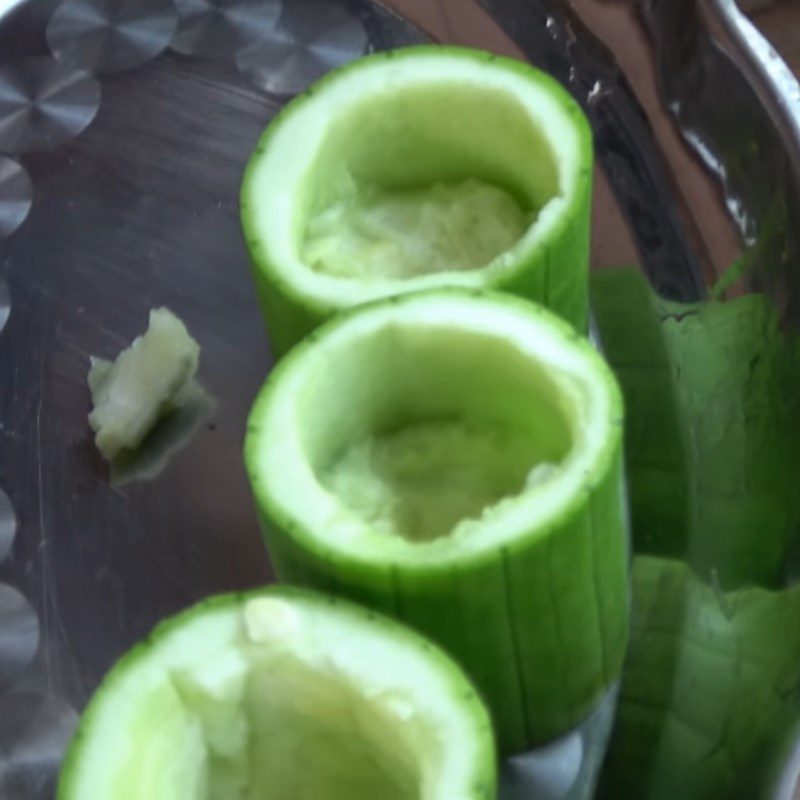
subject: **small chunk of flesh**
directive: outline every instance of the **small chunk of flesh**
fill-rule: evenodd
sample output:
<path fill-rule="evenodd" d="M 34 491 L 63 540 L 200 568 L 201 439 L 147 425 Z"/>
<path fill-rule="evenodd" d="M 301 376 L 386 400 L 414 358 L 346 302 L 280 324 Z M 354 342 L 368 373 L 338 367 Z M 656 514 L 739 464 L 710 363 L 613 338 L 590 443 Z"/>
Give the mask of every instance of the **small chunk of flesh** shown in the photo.
<path fill-rule="evenodd" d="M 120 353 L 114 362 L 94 358 L 87 378 L 94 406 L 87 420 L 95 434 L 96 445 L 106 459 L 111 460 L 125 450 L 132 450 L 139 446 L 158 420 L 165 412 L 179 403 L 180 395 L 197 371 L 200 348 L 181 321 L 165 307 L 150 311 L 148 330 L 144 334 L 137 337 L 129 347 Z"/>

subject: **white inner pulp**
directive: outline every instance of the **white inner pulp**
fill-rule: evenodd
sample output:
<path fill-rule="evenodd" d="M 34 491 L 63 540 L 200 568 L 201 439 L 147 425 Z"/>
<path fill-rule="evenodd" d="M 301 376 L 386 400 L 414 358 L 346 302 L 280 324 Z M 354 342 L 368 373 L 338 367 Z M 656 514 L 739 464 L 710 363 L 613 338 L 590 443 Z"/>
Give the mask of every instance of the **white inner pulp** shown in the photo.
<path fill-rule="evenodd" d="M 535 220 L 539 210 L 559 192 L 555 155 L 527 110 L 511 93 L 493 87 L 443 82 L 433 85 L 403 85 L 364 97 L 336 116 L 328 127 L 306 179 L 307 191 L 301 257 L 314 271 L 340 277 L 405 279 L 431 273 L 480 269 L 515 246 Z"/>
<path fill-rule="evenodd" d="M 607 415 L 608 401 L 592 403 L 592 378 L 585 351 L 576 347 L 559 327 L 555 332 L 526 308 L 502 301 L 490 305 L 464 297 L 449 300 L 416 298 L 357 316 L 304 353 L 280 387 L 263 437 L 264 481 L 270 492 L 308 531 L 320 531 L 328 541 L 351 541 L 354 532 L 384 539 L 398 538 L 417 544 L 489 529 L 516 513 L 522 499 L 548 507 L 556 498 L 545 491 L 563 486 L 566 467 L 570 463 L 569 483 L 581 484 L 575 450 L 586 449 L 587 421 L 594 412 Z M 522 503 L 522 529 L 531 529 L 531 502 Z"/>
<path fill-rule="evenodd" d="M 556 471 L 562 445 L 556 438 L 562 431 L 558 419 L 553 416 L 552 436 L 539 437 L 523 424 L 470 419 L 468 408 L 447 416 L 419 421 L 398 422 L 396 428 L 368 433 L 354 443 L 346 444 L 338 457 L 319 472 L 321 483 L 337 495 L 343 504 L 379 532 L 398 535 L 412 541 L 425 541 L 449 535 L 464 521 L 481 519 L 491 507 L 546 479 Z M 543 403 L 538 408 L 546 416 L 553 411 Z"/>
<path fill-rule="evenodd" d="M 100 705 L 91 718 L 76 786 L 91 789 L 78 797 L 123 800 L 389 800 L 466 797 L 474 766 L 480 759 L 475 716 L 459 705 L 455 692 L 465 692 L 467 683 L 424 652 L 418 642 L 406 646 L 396 633 L 385 634 L 381 624 L 350 617 L 319 601 L 309 609 L 298 603 L 266 598 L 248 601 L 243 615 L 229 611 L 192 621 L 155 644 L 98 696 Z"/>

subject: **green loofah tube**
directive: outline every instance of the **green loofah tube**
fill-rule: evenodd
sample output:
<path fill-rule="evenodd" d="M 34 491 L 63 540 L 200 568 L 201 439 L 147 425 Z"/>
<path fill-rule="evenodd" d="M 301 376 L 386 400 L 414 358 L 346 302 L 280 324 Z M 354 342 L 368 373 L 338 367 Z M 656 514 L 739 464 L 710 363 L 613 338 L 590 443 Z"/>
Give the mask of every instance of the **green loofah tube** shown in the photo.
<path fill-rule="evenodd" d="M 252 407 L 245 446 L 245 461 L 273 563 L 280 579 L 342 593 L 402 619 L 442 644 L 468 671 L 492 708 L 502 752 L 517 752 L 563 733 L 584 717 L 619 674 L 627 633 L 627 546 L 621 488 L 622 403 L 614 378 L 590 343 L 552 313 L 512 296 L 450 290 L 405 295 L 363 306 L 325 325 L 279 363 Z"/>
<path fill-rule="evenodd" d="M 412 291 L 449 286 L 504 290 L 543 303 L 584 332 L 587 325 L 587 287 L 593 154 L 590 128 L 580 108 L 558 82 L 526 64 L 464 47 L 421 46 L 372 55 L 334 71 L 287 105 L 266 129 L 247 167 L 241 190 L 241 220 L 272 345 L 279 355 L 336 312 L 370 300 Z"/>

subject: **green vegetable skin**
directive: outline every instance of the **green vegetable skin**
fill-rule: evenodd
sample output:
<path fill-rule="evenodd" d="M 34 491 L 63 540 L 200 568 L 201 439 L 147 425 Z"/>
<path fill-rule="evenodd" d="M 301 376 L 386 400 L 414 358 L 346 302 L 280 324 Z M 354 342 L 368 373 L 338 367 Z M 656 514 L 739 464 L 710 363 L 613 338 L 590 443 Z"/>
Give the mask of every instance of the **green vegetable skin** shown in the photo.
<path fill-rule="evenodd" d="M 92 698 L 68 753 L 58 787 L 57 800 L 339 800 L 488 800 L 495 797 L 495 750 L 488 713 L 459 668 L 433 644 L 395 622 L 344 601 L 300 590 L 274 588 L 212 598 L 165 622 L 117 663 Z"/>
<path fill-rule="evenodd" d="M 517 752 L 565 731 L 586 715 L 620 671 L 627 631 L 626 539 L 623 527 L 620 466 L 622 404 L 613 376 L 588 342 L 546 310 L 512 297 L 450 289 L 380 301 L 349 312 L 313 334 L 276 367 L 251 410 L 244 455 L 273 563 L 281 579 L 340 592 L 402 619 L 433 638 L 458 659 L 477 684 L 493 712 L 503 753 Z"/>
<path fill-rule="evenodd" d="M 721 586 L 732 589 L 749 582 L 775 586 L 781 582 L 786 549 L 800 530 L 800 494 L 796 489 L 800 468 L 800 339 L 782 333 L 775 311 L 764 296 L 755 294 L 693 306 L 681 306 L 658 300 L 636 269 L 602 270 L 592 276 L 592 303 L 608 360 L 621 381 L 629 413 L 626 429 L 626 462 L 628 467 L 634 541 L 637 551 L 684 557 L 703 575 L 713 569 Z"/>
<path fill-rule="evenodd" d="M 593 157 L 590 127 L 578 106 L 555 80 L 523 63 L 464 48 L 425 46 L 372 55 L 331 73 L 280 111 L 261 138 L 247 168 L 241 192 L 241 219 L 272 344 L 281 354 L 335 312 L 377 298 L 421 289 L 451 286 L 505 290 L 543 303 L 582 330 L 586 329 L 590 199 Z"/>
<path fill-rule="evenodd" d="M 779 591 L 754 588 L 725 592 L 700 580 L 682 561 L 640 555 L 634 559 L 631 639 L 610 754 L 604 772 L 602 798 L 638 797 L 648 800 L 707 800 L 715 798 L 753 800 L 762 796 L 782 738 L 795 725 L 798 715 L 797 688 L 800 683 L 800 587 Z"/>
<path fill-rule="evenodd" d="M 781 741 L 800 715 L 800 590 L 783 586 L 792 581 L 800 535 L 800 499 L 796 488 L 800 465 L 800 344 L 796 335 L 780 330 L 777 314 L 766 297 L 756 294 L 688 306 L 658 300 L 636 269 L 601 271 L 592 278 L 592 301 L 606 354 L 620 380 L 627 404 L 626 457 L 635 547 L 649 554 L 635 557 L 633 569 L 633 606 L 629 651 L 624 670 L 616 725 L 604 774 L 602 798 L 640 797 L 644 800 L 751 800 L 766 795 Z"/>

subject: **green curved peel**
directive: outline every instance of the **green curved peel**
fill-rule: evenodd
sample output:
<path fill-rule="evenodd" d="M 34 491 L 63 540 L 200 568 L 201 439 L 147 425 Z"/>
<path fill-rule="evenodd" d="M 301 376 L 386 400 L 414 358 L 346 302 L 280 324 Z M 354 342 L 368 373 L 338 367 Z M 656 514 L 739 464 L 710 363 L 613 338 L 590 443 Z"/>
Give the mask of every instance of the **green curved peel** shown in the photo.
<path fill-rule="evenodd" d="M 766 296 L 756 294 L 684 307 L 657 299 L 636 269 L 601 270 L 592 277 L 592 300 L 606 355 L 622 385 L 629 413 L 626 429 L 626 452 L 634 539 L 636 551 L 684 557 L 703 575 L 713 569 L 723 588 L 734 588 L 751 582 L 774 586 L 782 580 L 786 551 L 800 531 L 800 493 L 796 492 L 800 465 L 800 338 L 780 330 L 777 314 Z"/>
<path fill-rule="evenodd" d="M 275 588 L 213 598 L 163 623 L 111 670 L 91 700 L 67 756 L 59 782 L 57 800 L 296 800 L 418 800 L 490 800 L 495 797 L 495 751 L 489 718 L 483 704 L 459 668 L 437 648 L 404 626 L 349 603 L 302 590 Z"/>
<path fill-rule="evenodd" d="M 800 587 L 777 591 L 754 588 L 726 592 L 702 581 L 681 561 L 639 555 L 634 559 L 631 637 L 613 738 L 603 780 L 605 798 L 640 797 L 649 800 L 706 800 L 710 798 L 751 800 L 760 797 L 782 738 L 797 720 L 800 672 Z"/>
<path fill-rule="evenodd" d="M 800 590 L 785 585 L 796 580 L 800 517 L 797 477 L 800 472 L 800 345 L 794 332 L 780 330 L 778 315 L 766 297 L 756 294 L 683 306 L 659 300 L 636 269 L 601 271 L 592 278 L 592 302 L 606 353 L 619 378 L 627 404 L 626 456 L 635 548 L 643 554 L 634 558 L 632 616 L 629 651 L 623 674 L 618 717 L 603 778 L 603 798 L 640 797 L 646 800 L 753 800 L 766 794 L 784 737 L 796 723 L 800 706 Z"/>
<path fill-rule="evenodd" d="M 540 301 L 584 331 L 586 327 L 590 197 L 593 159 L 590 127 L 576 103 L 555 80 L 523 63 L 462 47 L 422 46 L 371 55 L 333 72 L 286 106 L 265 131 L 247 167 L 241 191 L 241 219 L 259 293 L 273 345 L 281 354 L 336 311 L 381 297 L 441 286 L 500 289 Z"/>
<path fill-rule="evenodd" d="M 251 411 L 244 455 L 273 563 L 280 578 L 343 593 L 404 620 L 442 644 L 467 670 L 491 705 L 503 752 L 515 752 L 560 734 L 582 718 L 619 674 L 627 628 L 626 544 L 620 487 L 621 399 L 611 373 L 588 342 L 550 312 L 510 296 L 447 290 L 404 296 L 363 306 L 327 324 L 278 364 Z"/>

